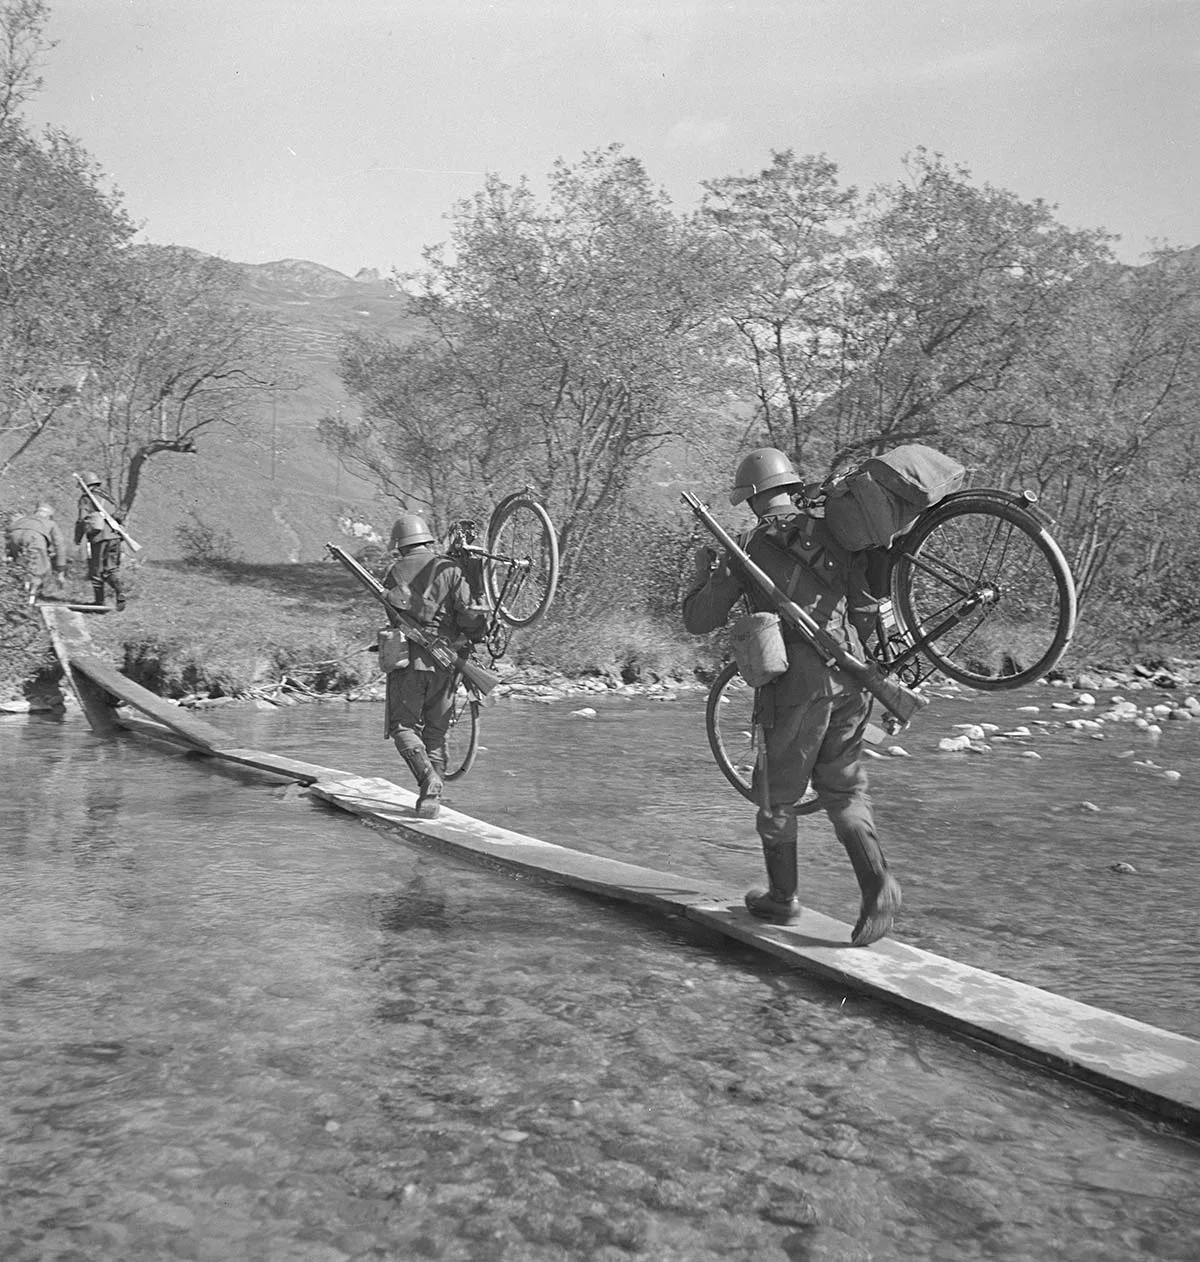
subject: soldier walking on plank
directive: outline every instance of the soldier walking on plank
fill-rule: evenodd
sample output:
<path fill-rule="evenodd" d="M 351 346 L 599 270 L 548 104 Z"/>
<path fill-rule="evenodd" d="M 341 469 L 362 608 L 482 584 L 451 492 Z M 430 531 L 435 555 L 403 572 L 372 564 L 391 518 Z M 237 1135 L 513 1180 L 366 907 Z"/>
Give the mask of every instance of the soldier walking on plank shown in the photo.
<path fill-rule="evenodd" d="M 406 659 L 387 672 L 385 736 L 391 739 L 418 783 L 417 815 L 425 819 L 438 816 L 446 766 L 446 739 L 452 715 L 457 672 L 440 665 L 416 641 L 408 641 Z M 486 629 L 487 611 L 473 604 L 469 585 L 458 562 L 435 550 L 431 531 L 425 521 L 415 514 L 402 514 L 392 528 L 390 544 L 394 558 L 382 580 L 390 602 L 459 652 L 468 647 L 472 637 Z"/>
<path fill-rule="evenodd" d="M 785 925 L 799 918 L 796 805 L 810 782 L 851 861 L 861 892 L 861 910 L 851 938 L 854 945 L 866 945 L 886 935 L 902 903 L 901 887 L 889 870 L 875 830 L 861 754 L 872 698 L 839 668 L 829 666 L 790 626 L 782 626 L 787 670 L 757 691 L 755 722 L 763 729 L 764 747 L 753 777 L 759 807 L 756 823 L 763 849 L 769 888 L 749 891 L 744 901 L 753 917 Z M 850 652 L 859 657 L 878 605 L 867 584 L 865 553 L 849 553 L 836 542 L 823 521 L 804 512 L 792 498 L 802 482 L 785 454 L 771 447 L 751 452 L 737 468 L 730 503 L 748 502 L 759 523 L 740 545 L 786 594 Z M 745 597 L 754 611 L 771 609 L 762 591 L 740 578 L 725 557 L 704 546 L 697 551 L 695 581 L 682 606 L 687 630 L 700 635 L 723 625 L 737 601 Z"/>

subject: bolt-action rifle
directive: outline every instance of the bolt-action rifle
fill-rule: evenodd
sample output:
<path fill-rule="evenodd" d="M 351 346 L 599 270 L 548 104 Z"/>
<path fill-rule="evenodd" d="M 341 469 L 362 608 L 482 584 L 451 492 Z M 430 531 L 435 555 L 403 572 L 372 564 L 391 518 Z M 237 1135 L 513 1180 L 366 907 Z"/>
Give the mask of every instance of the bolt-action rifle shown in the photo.
<path fill-rule="evenodd" d="M 457 651 L 447 640 L 430 632 L 407 611 L 399 609 L 389 601 L 387 591 L 379 581 L 354 558 L 337 545 L 326 543 L 327 551 L 357 578 L 383 606 L 392 625 L 402 629 L 406 637 L 426 651 L 440 668 L 460 671 L 467 685 L 481 696 L 489 695 L 500 682 L 500 678 Z"/>
<path fill-rule="evenodd" d="M 106 525 L 120 536 L 135 553 L 140 551 L 142 547 L 107 510 L 99 499 L 79 475 L 75 472 L 73 475 L 98 514 L 102 517 Z"/>
<path fill-rule="evenodd" d="M 877 665 L 861 661 L 843 647 L 802 608 L 790 599 L 717 522 L 694 494 L 684 491 L 681 498 L 726 551 L 730 559 L 768 598 L 785 620 L 796 629 L 830 669 L 839 667 L 874 696 L 902 725 L 906 725 L 915 712 L 928 700 L 885 674 Z"/>

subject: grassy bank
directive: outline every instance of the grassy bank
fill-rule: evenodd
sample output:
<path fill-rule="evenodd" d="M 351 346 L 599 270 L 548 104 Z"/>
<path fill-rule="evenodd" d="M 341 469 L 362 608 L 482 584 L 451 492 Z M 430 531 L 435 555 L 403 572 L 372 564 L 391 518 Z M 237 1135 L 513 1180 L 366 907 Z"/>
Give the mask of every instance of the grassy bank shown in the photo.
<path fill-rule="evenodd" d="M 166 697 L 237 697 L 275 686 L 286 676 L 317 692 L 339 692 L 363 686 L 378 677 L 375 655 L 366 651 L 383 620 L 382 612 L 349 574 L 332 562 L 281 564 L 225 563 L 215 566 L 160 561 L 127 571 L 130 599 L 126 612 L 88 618 L 88 629 L 97 646 L 128 676 Z M 687 636 L 680 627 L 661 626 L 644 617 L 613 613 L 567 625 L 553 617 L 543 626 L 514 633 L 504 660 L 527 674 L 597 675 L 620 683 L 686 678 L 712 668 L 715 647 Z"/>
<path fill-rule="evenodd" d="M 239 697 L 278 687 L 285 677 L 315 692 L 344 692 L 378 681 L 375 655 L 366 651 L 381 624 L 381 611 L 348 573 L 332 562 L 263 564 L 158 562 L 126 570 L 131 599 L 126 612 L 88 618 L 88 628 L 98 647 L 125 673 L 160 695 L 173 698 Z M 620 610 L 572 618 L 557 608 L 543 625 L 514 634 L 503 662 L 528 678 L 596 676 L 614 684 L 709 678 L 721 661 L 721 638 L 696 639 L 685 634 L 677 619 L 658 620 Z M 0 700 L 29 695 L 31 677 L 43 691 L 54 661 L 40 619 L 17 616 L 8 622 L 8 646 L 0 646 Z M 1163 661 L 1174 651 L 1171 646 L 1109 635 L 1098 638 L 1086 621 L 1063 667 L 1069 672 L 1100 662 Z M 4 597 L 10 612 L 24 610 L 15 589 Z M 84 599 L 83 585 L 77 582 L 71 598 Z"/>

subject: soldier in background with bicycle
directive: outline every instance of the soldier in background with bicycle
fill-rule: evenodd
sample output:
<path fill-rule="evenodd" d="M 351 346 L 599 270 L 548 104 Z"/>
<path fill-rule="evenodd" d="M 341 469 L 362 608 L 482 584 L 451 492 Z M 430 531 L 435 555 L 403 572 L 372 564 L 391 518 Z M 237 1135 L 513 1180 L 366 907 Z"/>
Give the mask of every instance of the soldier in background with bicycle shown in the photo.
<path fill-rule="evenodd" d="M 384 662 L 385 650 L 381 643 L 381 664 L 387 672 L 385 736 L 391 739 L 418 783 L 417 814 L 419 818 L 433 819 L 439 814 L 447 756 L 446 737 L 452 721 L 457 672 L 439 664 L 427 650 L 413 640 L 406 640 L 400 631 L 395 639 L 399 655 Z M 434 537 L 425 521 L 415 514 L 403 514 L 393 524 L 390 541 L 392 560 L 382 580 L 391 604 L 408 614 L 451 647 L 461 651 L 488 627 L 488 611 L 475 603 L 460 561 L 434 550 Z"/>
<path fill-rule="evenodd" d="M 843 671 L 828 665 L 810 644 L 785 626 L 778 676 L 757 689 L 755 721 L 763 737 L 753 782 L 758 808 L 756 824 L 763 848 L 769 888 L 749 891 L 744 901 L 752 916 L 783 925 L 799 919 L 797 852 L 797 805 L 810 782 L 850 859 L 861 891 L 861 911 L 851 937 L 853 945 L 866 945 L 886 936 L 902 903 L 901 887 L 889 870 L 875 831 L 861 754 L 872 698 Z M 784 452 L 765 447 L 749 454 L 738 466 L 730 503 L 748 502 L 760 523 L 741 545 L 770 578 L 853 656 L 863 656 L 862 644 L 874 622 L 878 603 L 868 587 L 865 555 L 846 551 L 821 520 L 798 509 L 792 493 L 802 490 L 802 482 Z M 752 610 L 769 611 L 767 600 L 709 547 L 698 550 L 696 579 L 682 606 L 687 630 L 700 635 L 723 625 L 737 602 L 744 597 Z"/>

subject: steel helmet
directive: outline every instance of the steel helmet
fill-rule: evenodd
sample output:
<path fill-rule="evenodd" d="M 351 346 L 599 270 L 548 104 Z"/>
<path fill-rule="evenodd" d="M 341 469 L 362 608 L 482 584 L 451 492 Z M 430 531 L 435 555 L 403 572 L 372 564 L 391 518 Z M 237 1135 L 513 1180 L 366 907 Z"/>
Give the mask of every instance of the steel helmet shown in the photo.
<path fill-rule="evenodd" d="M 102 478 L 97 474 L 93 472 L 85 472 L 82 476 L 81 480 L 87 487 L 102 485 Z"/>
<path fill-rule="evenodd" d="M 405 513 L 396 519 L 391 530 L 390 549 L 397 550 L 418 544 L 432 542 L 434 537 L 424 519 L 415 514 Z"/>
<path fill-rule="evenodd" d="M 759 493 L 780 487 L 792 485 L 801 486 L 802 482 L 787 456 L 780 450 L 768 447 L 754 450 L 743 459 L 737 469 L 729 503 L 736 505 Z"/>

